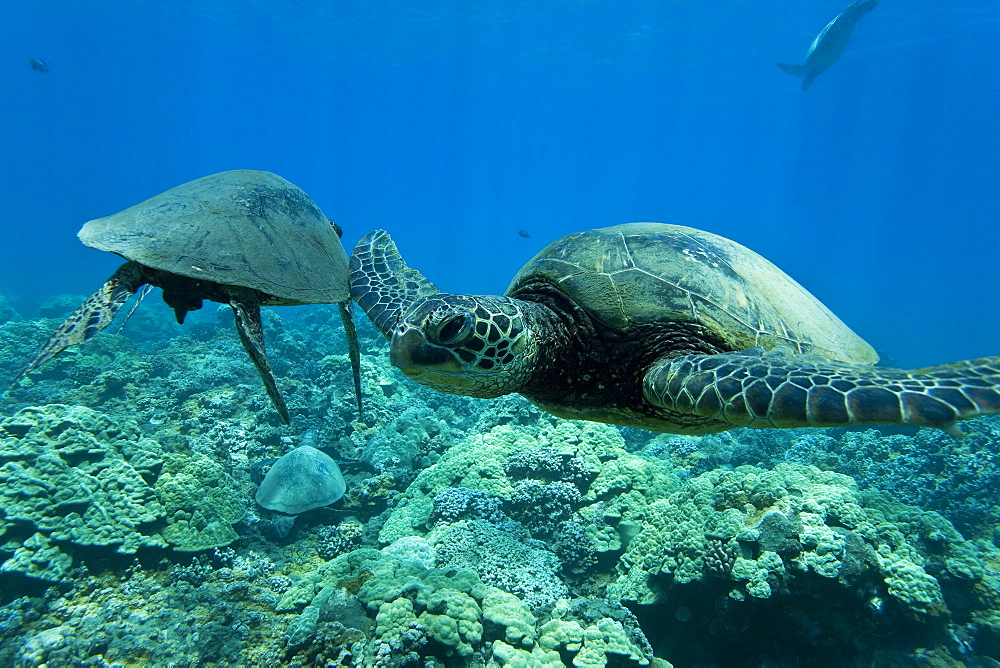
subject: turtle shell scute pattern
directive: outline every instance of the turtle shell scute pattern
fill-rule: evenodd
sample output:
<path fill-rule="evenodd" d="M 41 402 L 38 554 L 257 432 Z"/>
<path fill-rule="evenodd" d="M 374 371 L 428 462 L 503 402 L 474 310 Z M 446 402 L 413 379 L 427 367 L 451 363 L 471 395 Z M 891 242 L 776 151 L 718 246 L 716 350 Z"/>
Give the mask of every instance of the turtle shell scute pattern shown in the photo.
<path fill-rule="evenodd" d="M 655 223 L 633 223 L 571 234 L 550 244 L 525 265 L 508 287 L 507 295 L 516 297 L 522 288 L 540 280 L 547 281 L 605 325 L 621 330 L 633 325 L 678 321 L 704 325 L 734 349 L 789 347 L 797 353 L 813 353 L 825 358 L 860 363 L 875 363 L 878 359 L 876 352 L 806 290 L 763 257 L 731 240 L 693 228 Z"/>

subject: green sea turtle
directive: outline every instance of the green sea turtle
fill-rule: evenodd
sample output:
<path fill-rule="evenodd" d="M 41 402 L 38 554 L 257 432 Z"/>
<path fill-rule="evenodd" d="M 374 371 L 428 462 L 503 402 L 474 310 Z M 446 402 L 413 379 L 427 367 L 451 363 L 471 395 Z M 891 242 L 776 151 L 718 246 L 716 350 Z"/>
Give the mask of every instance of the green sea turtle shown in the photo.
<path fill-rule="evenodd" d="M 764 427 L 844 426 L 871 423 L 898 423 L 937 427 L 959 436 L 956 421 L 1000 411 L 1000 356 L 909 371 L 876 367 L 877 353 L 795 281 L 761 256 L 730 240 L 693 228 L 653 223 L 633 223 L 572 234 L 552 242 L 519 270 L 503 297 L 445 294 L 404 262 L 388 234 L 380 229 L 362 238 L 351 257 L 351 295 L 390 342 L 390 361 L 411 379 L 443 392 L 486 398 L 517 392 L 554 415 L 673 433 L 696 434 L 716 432 L 739 426 Z"/>
<path fill-rule="evenodd" d="M 177 322 L 182 324 L 188 312 L 202 308 L 203 299 L 231 305 L 240 340 L 263 380 L 267 392 L 285 424 L 291 420 L 266 356 L 260 314 L 260 306 L 338 303 L 350 346 L 358 407 L 361 411 L 358 343 L 348 296 L 348 258 L 339 238 L 340 230 L 301 189 L 273 173 L 251 170 L 234 170 L 211 175 L 186 183 L 113 215 L 87 222 L 77 235 L 85 245 L 122 255 L 126 260 L 94 295 L 67 318 L 29 364 L 14 378 L 13 384 L 67 347 L 87 341 L 105 328 L 128 298 L 145 285 L 162 287 L 164 301 L 174 310 Z"/>
<path fill-rule="evenodd" d="M 857 0 L 826 25 L 813 41 L 808 49 L 804 65 L 777 63 L 778 67 L 787 73 L 804 77 L 801 86 L 802 90 L 808 90 L 816 77 L 834 64 L 842 54 L 850 40 L 854 25 L 860 18 L 876 7 L 878 0 Z"/>

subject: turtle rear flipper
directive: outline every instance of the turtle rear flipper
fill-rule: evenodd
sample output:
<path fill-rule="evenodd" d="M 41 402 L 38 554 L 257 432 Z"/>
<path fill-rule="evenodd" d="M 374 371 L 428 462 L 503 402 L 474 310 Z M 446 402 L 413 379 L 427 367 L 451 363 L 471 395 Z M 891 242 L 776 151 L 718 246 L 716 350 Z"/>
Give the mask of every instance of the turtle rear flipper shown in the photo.
<path fill-rule="evenodd" d="M 391 340 L 393 329 L 403 314 L 417 299 L 439 293 L 438 288 L 418 271 L 408 266 L 402 258 L 388 233 L 383 230 L 376 230 L 364 236 L 357 244 L 350 259 L 350 296 L 360 306 L 383 335 Z"/>
<path fill-rule="evenodd" d="M 956 422 L 978 416 L 1000 413 L 1000 356 L 996 356 L 913 370 L 905 370 L 840 363 L 807 355 L 795 355 L 786 349 L 766 351 L 759 349 L 712 355 L 680 356 L 657 363 L 644 378 L 644 396 L 652 403 L 678 413 L 696 415 L 736 426 L 787 428 L 792 427 L 831 427 L 870 424 L 904 424 L 939 428 L 958 438 L 962 435 Z"/>
<path fill-rule="evenodd" d="M 353 315 L 352 302 L 345 301 L 338 304 L 348 346 L 350 363 L 352 368 L 355 396 L 358 409 L 358 418 L 363 420 L 363 407 L 361 389 L 360 349 L 357 331 Z"/>
<path fill-rule="evenodd" d="M 290 425 L 290 416 L 285 402 L 277 386 L 276 380 L 268 362 L 264 344 L 260 311 L 260 300 L 258 292 L 247 289 L 235 289 L 230 297 L 230 305 L 234 312 L 235 325 L 242 345 L 257 369 L 269 398 L 285 424 Z"/>
<path fill-rule="evenodd" d="M 145 282 L 142 276 L 142 265 L 130 261 L 120 266 L 98 291 L 89 298 L 61 324 L 32 360 L 11 382 L 12 386 L 67 347 L 88 341 L 110 324 L 121 307 Z"/>

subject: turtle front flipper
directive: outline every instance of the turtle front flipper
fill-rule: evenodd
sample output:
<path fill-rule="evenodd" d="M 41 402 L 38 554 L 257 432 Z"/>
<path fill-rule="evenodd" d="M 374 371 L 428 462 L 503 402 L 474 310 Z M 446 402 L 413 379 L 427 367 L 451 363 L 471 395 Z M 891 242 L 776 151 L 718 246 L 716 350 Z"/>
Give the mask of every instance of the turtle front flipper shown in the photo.
<path fill-rule="evenodd" d="M 408 266 L 402 258 L 388 233 L 383 230 L 376 230 L 364 236 L 357 244 L 350 259 L 350 296 L 360 306 L 383 335 L 387 338 L 391 338 L 395 326 L 410 305 L 420 298 L 439 293 L 438 288 L 418 271 Z"/>
<path fill-rule="evenodd" d="M 235 324 L 241 343 L 257 369 L 273 405 L 286 425 L 290 424 L 290 418 L 286 404 L 277 386 L 276 380 L 268 362 L 263 339 L 259 295 L 254 291 L 247 289 L 233 290 L 229 302 L 234 312 Z"/>
<path fill-rule="evenodd" d="M 841 363 L 780 349 L 767 352 L 759 349 L 712 355 L 690 355 L 664 360 L 655 365 L 644 378 L 644 395 L 649 402 L 675 412 L 735 426 L 782 428 L 801 427 L 831 427 L 869 424 L 904 424 L 939 428 L 958 438 L 963 434 L 955 423 L 978 416 L 1000 413 L 1000 355 L 913 370 L 905 370 Z"/>
<path fill-rule="evenodd" d="M 110 324 L 121 307 L 145 282 L 143 276 L 143 266 L 131 261 L 120 266 L 101 288 L 90 297 L 63 322 L 31 361 L 11 382 L 12 386 L 67 347 L 88 341 Z"/>

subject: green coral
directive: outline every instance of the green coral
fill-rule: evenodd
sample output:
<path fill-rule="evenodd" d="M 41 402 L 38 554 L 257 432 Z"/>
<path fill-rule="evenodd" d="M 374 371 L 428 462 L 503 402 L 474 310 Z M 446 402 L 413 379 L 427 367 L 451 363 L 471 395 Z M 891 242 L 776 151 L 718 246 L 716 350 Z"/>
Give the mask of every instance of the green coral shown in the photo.
<path fill-rule="evenodd" d="M 801 555 L 801 564 L 807 569 L 812 570 L 825 577 L 832 578 L 837 577 L 847 552 L 847 541 L 845 535 L 826 525 L 823 516 L 816 513 L 800 512 L 798 516 L 802 527 L 799 537 L 803 548 Z"/>
<path fill-rule="evenodd" d="M 143 436 L 135 424 L 127 420 L 117 420 L 85 407 L 54 404 L 26 408 L 0 422 L 0 538 L 3 550 L 13 553 L 2 568 L 49 580 L 64 578 L 74 547 L 89 546 L 113 547 L 119 553 L 132 554 L 143 548 L 172 546 L 179 550 L 196 550 L 226 545 L 238 537 L 231 525 L 243 517 L 247 505 L 233 481 L 214 462 L 201 455 L 164 454 L 158 442 Z"/>
<path fill-rule="evenodd" d="M 379 539 L 387 544 L 404 537 L 423 533 L 422 529 L 430 519 L 433 498 L 441 490 L 450 487 L 462 487 L 488 493 L 508 499 L 512 491 L 512 486 L 503 469 L 503 462 L 510 450 L 534 444 L 532 436 L 524 431 L 507 425 L 501 425 L 484 434 L 474 434 L 448 450 L 437 463 L 422 471 L 411 484 L 381 531 Z"/>
<path fill-rule="evenodd" d="M 532 647 L 536 636 L 535 629 L 536 619 L 525 603 L 514 595 L 491 587 L 484 596 L 482 604 L 484 621 L 494 624 L 505 629 L 504 640 L 509 643 L 524 647 Z"/>
<path fill-rule="evenodd" d="M 347 586 L 346 580 L 362 581 L 358 589 L 374 575 L 367 568 L 368 564 L 378 562 L 383 555 L 377 550 L 368 548 L 362 548 L 341 555 L 323 563 L 317 568 L 302 575 L 295 584 L 287 589 L 274 605 L 277 612 L 286 612 L 300 609 L 311 603 L 316 595 L 326 586 Z"/>
<path fill-rule="evenodd" d="M 53 540 L 88 546 L 115 546 L 118 552 L 133 553 L 145 546 L 165 547 L 165 540 L 155 531 L 155 523 L 164 516 L 164 510 L 146 479 L 155 476 L 162 461 L 159 445 L 154 441 L 142 438 L 134 424 L 120 424 L 97 412 L 78 406 L 49 405 L 24 409 L 0 423 L 0 512 L 5 535 L 14 535 L 23 530 L 38 532 Z"/>
<path fill-rule="evenodd" d="M 694 478 L 683 488 L 647 507 L 642 529 L 629 544 L 618 565 L 618 578 L 607 589 L 612 598 L 655 604 L 671 586 L 706 578 L 706 553 L 709 537 L 742 545 L 734 557 L 728 577 L 735 586 L 730 595 L 736 599 L 770 597 L 776 586 L 787 590 L 799 573 L 812 572 L 850 586 L 865 580 L 881 580 L 889 594 L 917 615 L 941 615 L 946 607 L 938 579 L 924 567 L 932 566 L 934 573 L 947 572 L 954 578 L 976 583 L 985 573 L 976 551 L 940 516 L 890 502 L 880 496 L 861 493 L 850 477 L 798 464 L 781 464 L 769 471 L 745 465 L 733 471 L 711 471 Z"/>
<path fill-rule="evenodd" d="M 483 611 L 480 603 L 489 591 L 473 570 L 463 569 L 448 570 L 431 569 L 368 549 L 362 549 L 337 557 L 305 577 L 296 588 L 287 592 L 277 605 L 278 610 L 294 609 L 304 601 L 309 601 L 298 621 L 293 623 L 295 630 L 308 626 L 312 611 L 322 605 L 320 600 L 331 587 L 364 571 L 371 574 L 358 590 L 357 599 L 375 613 L 375 637 L 387 639 L 406 633 L 414 623 L 421 625 L 432 639 L 445 646 L 453 656 L 468 656 L 481 646 L 483 630 Z"/>
<path fill-rule="evenodd" d="M 413 602 L 409 598 L 402 597 L 381 604 L 375 619 L 376 625 L 375 633 L 378 638 L 395 633 L 400 629 L 408 628 L 417 622 L 417 618 L 414 612 Z"/>
<path fill-rule="evenodd" d="M 530 650 L 523 649 L 514 647 L 502 641 L 496 640 L 492 647 L 494 658 L 499 661 L 506 668 L 561 668 L 565 665 L 558 651 L 551 649 L 547 650 L 537 645 Z"/>
<path fill-rule="evenodd" d="M 940 585 L 936 579 L 930 575 L 919 565 L 910 560 L 902 551 L 894 551 L 884 544 L 878 551 L 879 562 L 890 594 L 907 605 L 924 613 L 936 615 L 943 614 L 945 607 Z"/>
<path fill-rule="evenodd" d="M 288 627 L 298 641 L 303 640 L 301 630 L 316 626 L 317 612 L 332 588 L 365 572 L 370 575 L 359 588 L 357 597 L 375 616 L 374 642 L 390 643 L 419 629 L 458 665 L 487 646 L 492 645 L 495 657 L 505 666 L 559 666 L 561 653 L 573 654 L 575 666 L 620 665 L 623 660 L 635 665 L 649 665 L 648 647 L 637 628 L 630 631 L 617 619 L 609 616 L 607 603 L 593 601 L 600 610 L 586 612 L 587 605 L 561 599 L 539 620 L 517 596 L 482 583 L 472 569 L 432 569 L 372 549 L 360 549 L 328 561 L 302 578 L 277 604 L 278 611 L 303 609 L 298 618 Z"/>
<path fill-rule="evenodd" d="M 322 589 L 302 612 L 287 628 L 288 646 L 293 647 L 305 644 L 310 637 L 314 637 L 324 624 L 335 622 L 340 624 L 341 630 L 349 628 L 359 631 L 367 630 L 370 626 L 370 620 L 365 616 L 360 604 L 355 597 L 341 587 L 327 586 Z"/>
<path fill-rule="evenodd" d="M 163 536 L 175 549 L 183 551 L 196 551 L 228 545 L 239 537 L 232 525 L 241 520 L 247 512 L 247 502 L 239 492 L 235 481 L 215 462 L 203 455 L 196 453 L 189 455 L 166 454 L 163 473 L 156 482 L 155 491 L 166 511 L 168 524 L 163 531 Z"/>
<path fill-rule="evenodd" d="M 19 572 L 30 577 L 56 582 L 66 579 L 72 567 L 73 560 L 71 556 L 65 553 L 46 536 L 41 533 L 35 533 L 14 550 L 14 555 L 0 566 L 0 571 L 7 572 Z"/>
<path fill-rule="evenodd" d="M 645 650 L 633 642 L 625 628 L 619 621 L 606 617 L 587 623 L 573 618 L 572 611 L 568 601 L 562 599 L 556 605 L 549 620 L 539 627 L 538 646 L 547 651 L 561 650 L 568 653 L 573 653 L 572 665 L 581 668 L 589 667 L 602 668 L 608 664 L 610 654 L 620 657 L 613 665 L 618 665 L 623 657 L 635 665 L 649 665 L 650 662 Z"/>
<path fill-rule="evenodd" d="M 379 540 L 389 543 L 406 536 L 426 534 L 434 497 L 445 488 L 462 487 L 510 500 L 516 483 L 504 469 L 504 461 L 515 451 L 550 452 L 559 457 L 580 460 L 582 470 L 593 471 L 593 479 L 583 483 L 575 481 L 583 487 L 579 513 L 588 519 L 586 530 L 596 550 L 600 552 L 620 551 L 637 531 L 648 503 L 665 496 L 679 487 L 678 480 L 664 463 L 627 453 L 619 430 L 604 424 L 578 421 L 556 421 L 543 416 L 535 425 L 500 425 L 483 434 L 473 434 L 444 453 L 438 462 L 422 471 L 408 488 L 380 532 Z"/>
<path fill-rule="evenodd" d="M 764 551 L 755 559 L 746 558 L 741 556 L 736 559 L 731 573 L 733 580 L 745 582 L 745 592 L 752 597 L 764 599 L 772 595 L 771 578 L 776 580 L 784 575 L 784 563 L 777 553 L 769 551 Z M 740 598 L 739 594 L 735 593 L 733 598 Z"/>
<path fill-rule="evenodd" d="M 418 617 L 418 622 L 424 626 L 435 640 L 454 649 L 455 653 L 460 656 L 470 656 L 482 640 L 482 611 L 476 600 L 467 594 L 460 591 L 445 589 L 418 595 L 418 602 L 427 607 Z"/>

